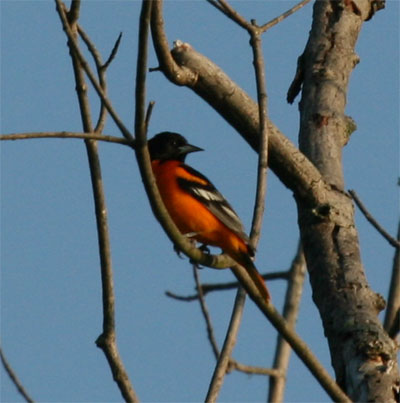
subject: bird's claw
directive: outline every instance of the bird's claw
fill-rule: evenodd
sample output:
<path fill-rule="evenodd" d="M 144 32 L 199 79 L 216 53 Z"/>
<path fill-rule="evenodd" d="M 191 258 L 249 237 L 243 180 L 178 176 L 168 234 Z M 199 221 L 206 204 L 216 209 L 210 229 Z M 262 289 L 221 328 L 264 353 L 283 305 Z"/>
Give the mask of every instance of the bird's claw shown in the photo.
<path fill-rule="evenodd" d="M 204 244 L 203 244 L 198 248 L 205 254 L 210 255 L 211 253 L 210 249 L 209 249 L 208 245 Z"/>
<path fill-rule="evenodd" d="M 192 238 L 197 235 L 199 235 L 195 232 L 190 232 L 183 235 L 194 245 L 195 245 L 196 241 Z M 209 248 L 206 244 L 203 244 L 198 248 L 205 254 L 211 255 L 211 252 Z M 174 245 L 174 250 L 180 259 L 184 259 L 183 255 L 182 257 L 182 252 L 177 245 Z M 189 260 L 192 265 L 196 265 L 198 269 L 202 269 L 203 267 L 198 264 L 198 263 L 191 259 Z"/>
<path fill-rule="evenodd" d="M 182 257 L 182 252 L 177 245 L 174 245 L 173 250 L 174 248 L 174 251 L 180 259 L 184 259 L 183 255 Z"/>

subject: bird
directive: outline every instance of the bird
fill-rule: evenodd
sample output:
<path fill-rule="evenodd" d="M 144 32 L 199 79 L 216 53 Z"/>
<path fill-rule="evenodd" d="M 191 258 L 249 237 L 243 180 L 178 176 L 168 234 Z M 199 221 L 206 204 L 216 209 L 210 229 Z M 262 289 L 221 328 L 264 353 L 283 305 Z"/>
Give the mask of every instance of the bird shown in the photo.
<path fill-rule="evenodd" d="M 264 299 L 269 302 L 270 296 L 264 281 L 253 262 L 255 252 L 245 231 L 241 220 L 226 199 L 216 188 L 206 176 L 185 163 L 185 159 L 189 153 L 204 151 L 202 148 L 189 144 L 185 137 L 178 133 L 166 131 L 157 134 L 148 141 L 148 147 L 152 168 L 158 189 L 164 204 L 170 216 L 181 233 L 204 245 L 218 247 L 236 262 L 245 268 L 253 282 Z"/>

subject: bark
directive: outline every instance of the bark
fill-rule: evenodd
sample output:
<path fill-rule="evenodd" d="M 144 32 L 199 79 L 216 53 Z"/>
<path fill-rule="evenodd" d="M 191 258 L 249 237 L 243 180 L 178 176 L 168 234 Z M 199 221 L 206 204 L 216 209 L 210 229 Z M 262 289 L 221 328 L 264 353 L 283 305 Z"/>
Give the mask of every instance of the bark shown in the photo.
<path fill-rule="evenodd" d="M 306 48 L 300 59 L 301 76 L 303 80 L 302 98 L 300 104 L 300 132 L 299 137 L 300 149 L 316 166 L 327 183 L 334 189 L 324 208 L 319 211 L 298 198 L 299 225 L 313 291 L 313 298 L 319 310 L 330 349 L 332 362 L 339 384 L 353 401 L 395 401 L 399 383 L 395 344 L 384 330 L 377 316 L 384 307 L 384 299 L 369 288 L 360 256 L 358 236 L 355 226 L 352 200 L 344 192 L 344 182 L 342 166 L 342 148 L 348 138 L 348 119 L 344 113 L 348 83 L 351 72 L 358 60 L 354 52 L 355 44 L 364 19 L 370 15 L 370 1 L 358 1 L 357 5 L 347 1 L 316 1 L 314 8 L 313 25 Z"/>

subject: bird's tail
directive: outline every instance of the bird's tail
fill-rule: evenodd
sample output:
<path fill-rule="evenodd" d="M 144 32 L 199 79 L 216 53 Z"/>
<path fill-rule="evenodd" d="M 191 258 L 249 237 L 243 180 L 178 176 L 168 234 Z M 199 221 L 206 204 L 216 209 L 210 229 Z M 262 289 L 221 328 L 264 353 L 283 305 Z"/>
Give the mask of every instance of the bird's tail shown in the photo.
<path fill-rule="evenodd" d="M 236 261 L 244 267 L 255 285 L 260 293 L 267 302 L 271 301 L 270 300 L 270 295 L 268 290 L 265 284 L 265 281 L 258 271 L 252 260 L 248 254 L 242 254 L 240 257 L 236 256 L 232 256 Z"/>

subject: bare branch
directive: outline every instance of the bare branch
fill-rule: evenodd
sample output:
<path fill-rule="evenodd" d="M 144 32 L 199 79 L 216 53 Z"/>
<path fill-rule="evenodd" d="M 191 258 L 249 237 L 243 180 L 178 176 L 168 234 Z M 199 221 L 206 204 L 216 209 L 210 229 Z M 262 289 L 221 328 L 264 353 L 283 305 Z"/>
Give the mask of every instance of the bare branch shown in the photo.
<path fill-rule="evenodd" d="M 268 138 L 267 115 L 267 101 L 264 65 L 260 37 L 256 27 L 248 31 L 251 36 L 251 45 L 253 50 L 256 81 L 257 85 L 258 103 L 260 127 L 260 146 L 258 162 L 256 194 L 250 238 L 253 249 L 257 246 L 261 232 L 266 194 L 266 187 L 268 160 Z M 218 395 L 224 379 L 225 375 L 228 371 L 228 367 L 236 339 L 236 335 L 239 329 L 243 309 L 245 301 L 245 292 L 243 288 L 239 286 L 231 319 L 231 324 L 228 329 L 225 339 L 224 345 L 212 378 L 207 396 L 205 401 L 215 401 Z M 222 8 L 228 7 L 221 0 L 219 3 Z M 243 22 L 243 18 L 237 14 L 234 16 Z"/>
<path fill-rule="evenodd" d="M 115 57 L 118 51 L 122 36 L 122 32 L 121 31 L 116 41 L 108 59 L 107 60 L 103 65 L 102 68 L 102 70 L 106 70 L 109 66 Z"/>
<path fill-rule="evenodd" d="M 45 132 L 23 133 L 16 133 L 12 134 L 0 135 L 0 141 L 9 140 L 20 140 L 33 139 L 50 138 L 71 139 L 75 139 L 94 140 L 101 141 L 129 146 L 133 148 L 135 147 L 135 143 L 136 142 L 113 136 L 98 134 L 94 132 L 90 133 L 68 132 L 64 131 L 62 132 Z"/>
<path fill-rule="evenodd" d="M 377 221 L 369 212 L 358 196 L 356 192 L 353 190 L 349 190 L 348 192 L 352 197 L 358 207 L 365 217 L 380 234 L 394 247 L 396 248 L 400 248 L 400 242 L 391 236 Z"/>
<path fill-rule="evenodd" d="M 232 8 L 226 0 L 207 0 L 207 2 L 211 4 L 221 12 L 240 26 L 250 32 L 255 25 L 249 22 L 235 10 Z M 309 0 L 302 0 L 302 1 L 277 17 L 266 23 L 262 25 L 257 27 L 259 34 L 263 33 L 299 10 L 311 1 Z"/>
<path fill-rule="evenodd" d="M 251 229 L 250 238 L 253 244 L 253 248 L 257 246 L 261 231 L 265 206 L 265 201 L 267 185 L 268 150 L 268 124 L 267 101 L 265 70 L 264 60 L 262 50 L 261 37 L 257 27 L 252 24 L 253 29 L 249 30 L 251 39 L 250 41 L 253 52 L 253 63 L 255 71 L 256 84 L 257 88 L 258 106 L 260 127 L 259 130 L 259 148 L 258 159 L 257 180 L 255 204 Z"/>
<path fill-rule="evenodd" d="M 12 382 L 16 387 L 21 396 L 29 403 L 33 403 L 34 401 L 30 396 L 24 387 L 16 374 L 7 360 L 1 347 L 0 348 L 0 358 L 4 368 L 9 377 Z"/>
<path fill-rule="evenodd" d="M 155 104 L 155 101 L 151 101 L 148 106 L 145 119 L 145 128 L 146 132 L 147 132 L 149 125 L 152 112 L 153 109 Z"/>
<path fill-rule="evenodd" d="M 207 2 L 213 6 L 218 10 L 225 14 L 225 10 L 223 8 L 218 2 L 217 0 L 206 0 Z"/>
<path fill-rule="evenodd" d="M 199 297 L 197 293 L 193 295 L 189 296 L 182 296 L 167 290 L 165 293 L 166 296 L 179 301 L 183 301 L 188 302 L 195 301 L 199 299 Z"/>
<path fill-rule="evenodd" d="M 215 7 L 221 11 L 229 18 L 244 29 L 248 30 L 251 24 L 234 9 L 230 5 L 227 1 L 223 0 L 217 0 L 218 4 L 219 7 Z M 215 6 L 214 2 L 209 2 Z"/>
<path fill-rule="evenodd" d="M 232 352 L 237 339 L 237 335 L 240 325 L 244 307 L 246 295 L 244 288 L 240 287 L 236 296 L 232 315 L 225 339 L 223 347 L 213 374 L 211 382 L 205 400 L 207 402 L 215 402 L 220 390 L 221 386 L 229 365 Z"/>
<path fill-rule="evenodd" d="M 288 287 L 286 293 L 283 311 L 283 316 L 289 325 L 294 329 L 299 310 L 303 288 L 306 266 L 304 255 L 300 242 L 299 241 L 298 249 L 290 270 L 290 278 L 288 282 Z M 279 333 L 278 335 L 273 368 L 281 375 L 276 377 L 271 377 L 269 381 L 269 389 L 268 402 L 284 402 L 284 392 L 286 384 L 286 377 L 291 351 L 291 347 Z"/>
<path fill-rule="evenodd" d="M 123 397 L 127 402 L 138 402 L 139 400 L 129 378 L 116 344 L 115 315 L 115 300 L 111 256 L 111 251 L 108 227 L 107 210 L 101 176 L 100 163 L 97 148 L 97 142 L 90 141 L 88 145 L 88 153 L 95 204 L 97 226 L 99 241 L 103 298 L 103 331 L 96 341 L 96 345 L 102 349 L 107 359 L 115 381 L 117 383 Z"/>
<path fill-rule="evenodd" d="M 289 104 L 292 104 L 299 93 L 300 93 L 304 78 L 304 74 L 303 61 L 304 54 L 303 54 L 298 57 L 297 61 L 297 65 L 295 75 L 288 89 L 286 99 Z"/>
<path fill-rule="evenodd" d="M 304 0 L 299 3 L 277 17 L 268 22 L 264 24 L 260 27 L 263 33 L 264 32 L 271 28 L 299 10 L 303 7 L 308 3 L 311 1 L 309 0 Z"/>
<path fill-rule="evenodd" d="M 96 47 L 89 37 L 83 29 L 78 23 L 77 25 L 78 33 L 88 48 L 88 49 L 92 56 L 95 63 L 99 81 L 99 83 L 105 95 L 107 92 L 107 86 L 105 74 L 106 70 L 102 68 L 103 66 L 102 62 L 102 58 Z M 101 101 L 99 115 L 96 126 L 94 132 L 101 133 L 104 127 L 106 120 L 107 110 L 105 105 L 103 101 Z"/>
<path fill-rule="evenodd" d="M 297 334 L 292 327 L 287 324 L 285 320 L 271 303 L 267 303 L 257 292 L 256 288 L 248 279 L 249 275 L 245 269 L 238 265 L 233 265 L 232 269 L 235 275 L 243 285 L 251 298 L 270 322 L 291 346 L 298 356 L 304 363 L 320 384 L 331 397 L 334 401 L 350 402 L 350 400 L 340 387 L 321 364 L 308 346 Z"/>
<path fill-rule="evenodd" d="M 237 280 L 232 282 L 222 283 L 216 283 L 212 284 L 202 283 L 201 288 L 204 296 L 210 292 L 229 290 L 236 289 L 241 285 Z M 278 272 L 272 272 L 261 275 L 264 280 L 270 281 L 279 279 L 283 279 L 287 280 L 290 275 L 290 271 L 282 271 Z M 192 295 L 186 296 L 177 295 L 177 294 L 170 291 L 166 291 L 165 293 L 167 296 L 178 300 L 190 302 L 199 299 L 198 293 Z"/>
<path fill-rule="evenodd" d="M 103 316 L 103 331 L 96 341 L 96 345 L 102 349 L 107 359 L 114 378 L 124 399 L 130 402 L 139 402 L 125 369 L 116 344 L 115 319 L 115 297 L 114 292 L 110 241 L 109 236 L 107 210 L 101 172 L 101 167 L 98 152 L 98 143 L 93 140 L 85 140 L 91 177 L 94 199 L 99 248 L 102 284 Z M 65 14 L 65 8 L 60 0 L 56 0 L 57 10 L 63 23 L 64 29 L 69 39 L 68 43 L 75 77 L 77 92 L 81 113 L 83 127 L 85 132 L 92 132 L 93 128 L 91 119 L 89 102 L 86 89 L 86 84 L 82 65 L 87 62 L 82 58 L 77 41 L 77 24 L 76 20 L 70 25 Z M 127 137 L 132 140 L 132 135 Z M 98 87 L 103 94 L 102 89 Z"/>
<path fill-rule="evenodd" d="M 213 328 L 210 315 L 208 310 L 202 290 L 201 284 L 199 278 L 198 267 L 195 263 L 192 266 L 196 287 L 198 294 L 198 298 L 200 306 L 206 325 L 208 338 L 210 342 L 215 358 L 218 359 L 219 355 L 219 350 L 217 342 L 215 337 Z"/>
<path fill-rule="evenodd" d="M 246 365 L 238 362 L 238 361 L 231 359 L 228 366 L 227 370 L 228 374 L 234 370 L 242 372 L 251 375 L 262 375 L 274 377 L 280 377 L 281 373 L 277 370 L 273 368 L 268 368 Z"/>

